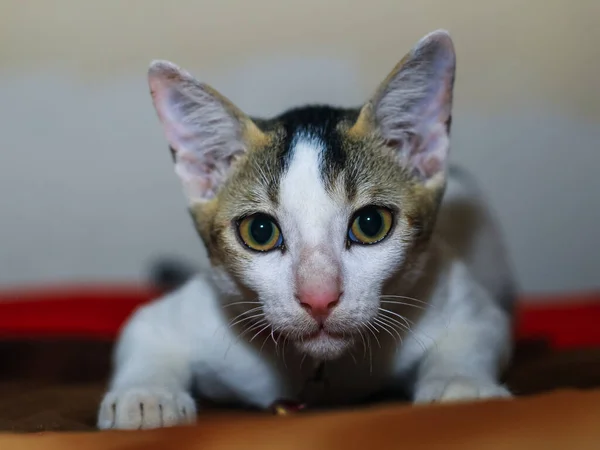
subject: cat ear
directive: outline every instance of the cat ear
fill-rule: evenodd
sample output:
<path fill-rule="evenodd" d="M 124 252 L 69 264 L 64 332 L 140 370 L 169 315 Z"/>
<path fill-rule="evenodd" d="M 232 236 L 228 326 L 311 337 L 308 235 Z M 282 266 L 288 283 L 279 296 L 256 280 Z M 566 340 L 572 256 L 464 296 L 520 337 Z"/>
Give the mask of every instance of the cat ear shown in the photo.
<path fill-rule="evenodd" d="M 426 183 L 433 179 L 443 181 L 445 177 L 449 147 L 449 135 L 454 78 L 456 61 L 454 47 L 450 36 L 446 31 L 438 30 L 422 38 L 394 69 L 380 86 L 373 97 L 362 109 L 358 120 L 351 131 L 358 132 L 369 132 L 375 129 L 397 156 L 401 164 Z"/>
<path fill-rule="evenodd" d="M 173 154 L 176 172 L 181 180 L 186 194 L 190 203 L 202 203 L 213 199 L 225 181 L 233 162 L 258 140 L 266 138 L 253 122 L 227 99 L 209 86 L 198 81 L 192 75 L 173 64 L 165 61 L 155 61 L 149 66 L 148 79 L 153 102 Z"/>

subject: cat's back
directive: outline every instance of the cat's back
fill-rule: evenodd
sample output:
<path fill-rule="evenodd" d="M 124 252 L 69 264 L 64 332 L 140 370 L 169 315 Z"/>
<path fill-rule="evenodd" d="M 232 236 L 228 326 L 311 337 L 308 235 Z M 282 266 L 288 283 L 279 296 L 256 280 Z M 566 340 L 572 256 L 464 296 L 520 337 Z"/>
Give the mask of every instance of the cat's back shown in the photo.
<path fill-rule="evenodd" d="M 436 235 L 448 245 L 458 257 L 465 261 L 477 279 L 481 283 L 497 298 L 507 307 L 511 307 L 514 299 L 516 287 L 501 228 L 488 199 L 481 190 L 476 179 L 464 168 L 457 166 L 451 166 L 446 190 L 436 225 Z"/>

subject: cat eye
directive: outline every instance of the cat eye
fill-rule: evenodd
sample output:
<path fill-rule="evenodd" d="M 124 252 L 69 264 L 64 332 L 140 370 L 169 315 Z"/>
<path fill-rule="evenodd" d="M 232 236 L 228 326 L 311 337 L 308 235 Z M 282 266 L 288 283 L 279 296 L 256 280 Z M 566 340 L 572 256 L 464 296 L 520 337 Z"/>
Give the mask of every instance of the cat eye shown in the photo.
<path fill-rule="evenodd" d="M 265 252 L 281 247 L 283 243 L 283 237 L 274 219 L 265 214 L 257 213 L 243 218 L 238 224 L 238 230 L 239 236 L 243 243 L 249 248 L 256 251 Z"/>
<path fill-rule="evenodd" d="M 378 243 L 388 235 L 393 225 L 393 214 L 389 209 L 375 206 L 368 206 L 361 209 L 354 214 L 351 224 L 348 230 L 348 238 L 351 243 L 355 243 L 363 245 L 369 245 Z"/>

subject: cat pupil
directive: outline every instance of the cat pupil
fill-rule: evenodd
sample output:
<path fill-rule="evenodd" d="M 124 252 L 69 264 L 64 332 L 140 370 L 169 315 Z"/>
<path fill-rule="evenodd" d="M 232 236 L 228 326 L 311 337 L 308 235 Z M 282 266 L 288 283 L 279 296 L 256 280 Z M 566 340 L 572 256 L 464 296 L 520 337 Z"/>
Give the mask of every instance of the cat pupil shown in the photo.
<path fill-rule="evenodd" d="M 265 244 L 269 242 L 273 235 L 273 226 L 272 222 L 268 219 L 264 217 L 258 217 L 252 221 L 250 228 L 250 232 L 253 239 L 259 244 Z"/>
<path fill-rule="evenodd" d="M 368 236 L 373 237 L 377 235 L 381 229 L 383 225 L 383 221 L 381 215 L 375 210 L 368 210 L 359 216 L 358 223 L 361 230 L 364 234 Z"/>

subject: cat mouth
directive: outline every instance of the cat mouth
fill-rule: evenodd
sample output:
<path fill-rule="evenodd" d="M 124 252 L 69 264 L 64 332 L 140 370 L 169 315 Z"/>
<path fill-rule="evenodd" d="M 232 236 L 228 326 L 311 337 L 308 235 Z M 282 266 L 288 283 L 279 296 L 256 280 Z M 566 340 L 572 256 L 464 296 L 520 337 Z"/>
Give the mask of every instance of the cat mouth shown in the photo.
<path fill-rule="evenodd" d="M 322 325 L 319 329 L 314 332 L 306 334 L 307 335 L 302 336 L 302 340 L 317 340 L 326 338 L 333 339 L 343 339 L 345 334 L 339 332 L 330 330 L 323 326 Z"/>
<path fill-rule="evenodd" d="M 302 335 L 295 339 L 295 344 L 302 353 L 307 354 L 316 359 L 323 360 L 331 360 L 339 357 L 354 343 L 354 338 L 350 330 L 341 331 L 335 328 L 333 329 L 322 326 L 311 332 Z"/>

